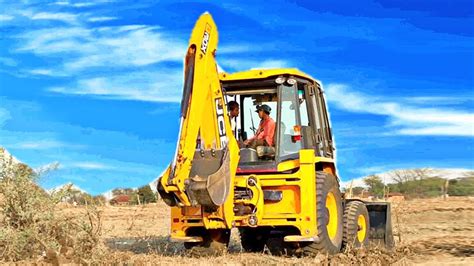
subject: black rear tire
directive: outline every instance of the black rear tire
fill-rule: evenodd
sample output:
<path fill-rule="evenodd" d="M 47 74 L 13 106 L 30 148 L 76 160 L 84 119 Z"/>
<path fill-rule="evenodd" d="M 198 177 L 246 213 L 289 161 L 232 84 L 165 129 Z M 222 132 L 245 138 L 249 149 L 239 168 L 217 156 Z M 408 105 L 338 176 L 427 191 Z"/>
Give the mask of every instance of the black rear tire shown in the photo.
<path fill-rule="evenodd" d="M 260 253 L 264 251 L 265 245 L 268 238 L 269 232 L 270 231 L 266 228 L 239 228 L 239 231 L 241 243 L 242 247 L 245 252 L 253 252 Z"/>
<path fill-rule="evenodd" d="M 344 211 L 344 223 L 343 246 L 345 248 L 358 248 L 369 245 L 369 235 L 370 223 L 368 211 L 364 203 L 359 201 L 351 201 L 346 204 Z"/>
<path fill-rule="evenodd" d="M 318 171 L 316 174 L 316 200 L 317 218 L 318 240 L 302 247 L 304 256 L 314 256 L 320 253 L 327 254 L 335 254 L 340 252 L 342 244 L 343 230 L 343 216 L 342 199 L 338 182 L 335 176 L 326 172 Z M 332 206 L 330 211 L 327 207 L 327 201 L 333 202 L 328 206 Z M 334 217 L 330 217 L 332 212 Z"/>
<path fill-rule="evenodd" d="M 282 236 L 270 236 L 267 240 L 267 245 L 268 249 L 272 255 L 277 256 L 292 256 L 297 255 L 298 245 L 297 243 L 290 243 L 284 242 L 284 237 Z"/>

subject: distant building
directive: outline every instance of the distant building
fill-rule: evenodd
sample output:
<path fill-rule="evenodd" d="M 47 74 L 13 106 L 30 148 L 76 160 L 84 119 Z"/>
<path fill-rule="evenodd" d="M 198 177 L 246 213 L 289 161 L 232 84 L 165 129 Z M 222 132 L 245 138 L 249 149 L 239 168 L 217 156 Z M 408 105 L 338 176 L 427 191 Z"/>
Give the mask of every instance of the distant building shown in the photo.
<path fill-rule="evenodd" d="M 110 202 L 111 205 L 129 205 L 130 199 L 130 197 L 131 196 L 122 194 L 123 195 L 118 195 L 111 199 Z"/>

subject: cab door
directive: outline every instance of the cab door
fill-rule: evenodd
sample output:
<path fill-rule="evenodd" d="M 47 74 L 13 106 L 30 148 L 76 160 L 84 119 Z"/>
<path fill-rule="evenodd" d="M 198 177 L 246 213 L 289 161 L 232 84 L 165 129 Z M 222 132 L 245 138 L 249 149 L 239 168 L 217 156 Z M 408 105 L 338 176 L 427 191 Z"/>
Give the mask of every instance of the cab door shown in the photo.
<path fill-rule="evenodd" d="M 280 161 L 291 159 L 297 159 L 301 148 L 301 141 L 296 141 L 293 137 L 295 134 L 295 126 L 301 125 L 299 114 L 297 91 L 297 85 L 283 84 L 279 86 L 279 95 L 278 118 L 279 123 L 277 127 L 278 133 L 278 138 L 277 152 Z"/>
<path fill-rule="evenodd" d="M 305 85 L 305 89 L 307 105 L 308 117 L 314 133 L 316 148 L 316 152 L 318 156 L 333 158 L 333 149 L 334 151 L 331 128 L 328 117 L 327 109 L 322 88 L 316 83 L 313 83 Z"/>

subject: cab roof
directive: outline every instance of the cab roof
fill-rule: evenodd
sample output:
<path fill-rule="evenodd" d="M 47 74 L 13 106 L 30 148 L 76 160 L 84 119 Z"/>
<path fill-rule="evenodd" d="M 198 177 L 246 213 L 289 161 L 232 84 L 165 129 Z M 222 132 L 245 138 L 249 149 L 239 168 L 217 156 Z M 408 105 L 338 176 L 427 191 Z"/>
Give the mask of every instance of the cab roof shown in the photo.
<path fill-rule="evenodd" d="M 285 75 L 291 75 L 296 76 L 307 79 L 313 81 L 317 81 L 317 80 L 305 73 L 295 68 L 282 68 L 278 69 L 256 69 L 245 71 L 233 73 L 229 74 L 230 73 L 219 73 L 219 77 L 221 81 L 236 81 L 243 80 L 262 79 L 274 76 Z"/>

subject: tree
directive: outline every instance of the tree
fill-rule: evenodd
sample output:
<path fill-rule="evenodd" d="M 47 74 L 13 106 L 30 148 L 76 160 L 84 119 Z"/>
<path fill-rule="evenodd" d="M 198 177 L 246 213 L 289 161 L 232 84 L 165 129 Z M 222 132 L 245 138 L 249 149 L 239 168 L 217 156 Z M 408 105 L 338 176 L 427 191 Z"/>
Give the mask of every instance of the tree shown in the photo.
<path fill-rule="evenodd" d="M 151 189 L 149 185 L 146 185 L 139 188 L 137 194 L 140 198 L 140 201 L 143 203 L 149 203 L 156 202 L 157 200 L 157 198 L 155 194 Z"/>
<path fill-rule="evenodd" d="M 384 192 L 384 186 L 385 186 L 380 177 L 376 175 L 372 175 L 367 177 L 363 180 L 365 184 L 365 185 L 369 187 L 369 191 L 378 197 L 382 197 Z"/>
<path fill-rule="evenodd" d="M 118 188 L 116 188 L 112 190 L 112 194 L 113 196 L 117 196 L 122 194 L 122 189 Z"/>
<path fill-rule="evenodd" d="M 357 197 L 361 196 L 364 191 L 366 191 L 366 188 L 360 186 L 352 187 L 352 195 L 350 195 L 351 190 L 350 185 L 349 187 L 343 188 L 345 195 L 349 197 L 351 196 L 353 197 Z"/>
<path fill-rule="evenodd" d="M 451 196 L 474 196 L 474 176 L 469 176 L 471 177 L 467 177 L 449 180 L 448 194 Z"/>
<path fill-rule="evenodd" d="M 356 196 L 360 196 L 363 192 L 365 189 L 365 188 L 358 186 L 356 188 L 355 186 L 352 190 L 353 195 Z"/>
<path fill-rule="evenodd" d="M 406 193 L 408 189 L 408 182 L 412 180 L 412 173 L 408 170 L 396 170 L 391 172 L 390 173 L 390 177 L 395 181 L 397 185 L 396 189 L 391 191 L 398 191 L 396 192 Z"/>
<path fill-rule="evenodd" d="M 410 170 L 413 176 L 413 180 L 415 181 L 415 185 L 412 191 L 408 191 L 411 193 L 420 194 L 424 192 L 424 180 L 425 180 L 433 176 L 432 171 L 431 169 L 427 168 L 421 168 L 417 169 L 414 169 Z"/>

